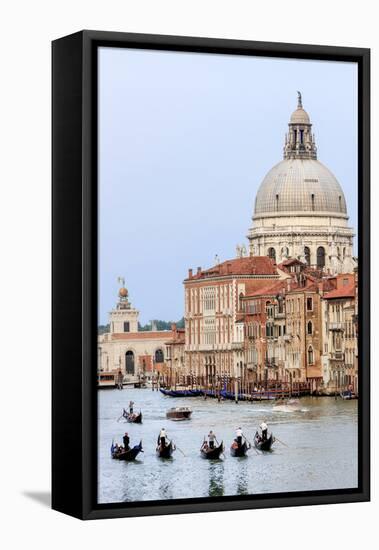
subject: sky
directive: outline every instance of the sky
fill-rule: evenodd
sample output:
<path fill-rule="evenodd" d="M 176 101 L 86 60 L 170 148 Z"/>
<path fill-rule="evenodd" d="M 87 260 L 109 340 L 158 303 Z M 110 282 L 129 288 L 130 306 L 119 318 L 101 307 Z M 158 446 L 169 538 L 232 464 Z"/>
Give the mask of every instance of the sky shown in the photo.
<path fill-rule="evenodd" d="M 310 116 L 318 150 L 318 159 L 335 174 L 345 193 L 351 225 L 357 231 L 357 65 L 349 63 L 142 50 L 103 47 L 99 51 L 99 324 L 105 324 L 117 298 L 119 276 L 124 276 L 132 304 L 140 311 L 140 321 L 144 324 L 153 319 L 178 320 L 183 316 L 184 302 L 183 280 L 191 269 L 211 267 L 217 253 L 221 261 L 235 257 L 236 244 L 247 243 L 246 236 L 251 223 L 256 192 L 266 173 L 282 159 L 284 138 L 290 116 L 297 106 L 297 90 L 301 90 L 304 108 Z"/>

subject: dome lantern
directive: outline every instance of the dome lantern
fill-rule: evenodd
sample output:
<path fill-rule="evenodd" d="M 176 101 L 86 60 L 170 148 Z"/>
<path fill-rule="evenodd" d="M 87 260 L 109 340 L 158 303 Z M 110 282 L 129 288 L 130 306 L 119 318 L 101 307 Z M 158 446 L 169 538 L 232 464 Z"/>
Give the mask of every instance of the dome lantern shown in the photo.
<path fill-rule="evenodd" d="M 284 159 L 317 159 L 317 149 L 315 143 L 314 136 L 311 131 L 312 126 L 309 115 L 303 108 L 301 92 L 297 91 L 298 97 L 297 109 L 292 113 L 289 124 L 289 130 L 285 137 L 284 154 Z"/>

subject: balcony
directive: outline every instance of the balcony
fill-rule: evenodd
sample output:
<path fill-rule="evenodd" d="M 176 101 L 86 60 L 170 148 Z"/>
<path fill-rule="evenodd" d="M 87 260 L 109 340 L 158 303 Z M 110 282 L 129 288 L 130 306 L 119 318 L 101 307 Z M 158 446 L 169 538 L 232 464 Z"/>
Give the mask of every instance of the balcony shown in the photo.
<path fill-rule="evenodd" d="M 334 351 L 336 352 L 332 352 L 329 354 L 330 360 L 339 361 L 344 361 L 344 353 L 341 351 Z"/>
<path fill-rule="evenodd" d="M 270 368 L 274 368 L 278 367 L 278 359 L 276 358 L 265 359 L 265 367 Z"/>
<path fill-rule="evenodd" d="M 330 322 L 329 325 L 329 330 L 334 331 L 340 331 L 344 330 L 344 324 L 341 322 Z"/>
<path fill-rule="evenodd" d="M 232 350 L 243 350 L 244 348 L 244 343 L 243 341 L 239 342 L 235 341 L 231 343 L 231 346 Z"/>

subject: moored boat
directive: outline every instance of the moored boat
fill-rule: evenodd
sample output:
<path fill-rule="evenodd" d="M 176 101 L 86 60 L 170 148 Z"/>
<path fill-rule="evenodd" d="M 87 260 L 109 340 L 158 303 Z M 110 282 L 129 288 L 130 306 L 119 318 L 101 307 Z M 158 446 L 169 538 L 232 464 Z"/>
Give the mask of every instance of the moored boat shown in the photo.
<path fill-rule="evenodd" d="M 176 447 L 171 440 L 170 442 L 163 447 L 160 445 L 157 446 L 156 451 L 158 457 L 163 458 L 171 458 L 173 453 L 176 449 Z"/>
<path fill-rule="evenodd" d="M 118 446 L 116 447 L 112 441 L 111 451 L 111 455 L 113 459 L 128 461 L 134 461 L 137 456 L 140 452 L 143 452 L 142 445 L 142 441 L 140 441 L 139 445 L 135 445 L 134 447 L 127 450 L 123 447 Z"/>
<path fill-rule="evenodd" d="M 244 440 L 243 444 L 239 447 L 236 440 L 234 440 L 230 448 L 231 456 L 236 457 L 241 457 L 246 456 L 247 452 L 251 447 L 251 445 L 245 441 Z"/>
<path fill-rule="evenodd" d="M 272 433 L 264 441 L 257 431 L 254 437 L 254 444 L 257 449 L 261 451 L 269 451 L 271 448 L 275 440 Z"/>
<path fill-rule="evenodd" d="M 347 391 L 343 391 L 340 393 L 340 397 L 345 400 L 355 399 L 357 398 L 356 394 L 353 391 L 349 390 L 345 390 Z"/>
<path fill-rule="evenodd" d="M 209 459 L 219 459 L 224 449 L 223 440 L 218 447 L 210 448 L 206 443 L 202 445 L 200 451 L 202 458 Z"/>
<path fill-rule="evenodd" d="M 166 412 L 166 416 L 168 419 L 175 420 L 183 420 L 190 419 L 192 412 L 192 410 L 187 407 L 177 407 L 175 408 L 171 408 Z"/>

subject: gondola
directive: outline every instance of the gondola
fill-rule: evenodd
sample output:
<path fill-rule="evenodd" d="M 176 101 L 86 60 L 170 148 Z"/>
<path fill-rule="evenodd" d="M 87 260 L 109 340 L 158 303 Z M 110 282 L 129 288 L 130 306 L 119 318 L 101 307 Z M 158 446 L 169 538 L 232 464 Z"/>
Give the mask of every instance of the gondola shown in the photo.
<path fill-rule="evenodd" d="M 257 449 L 261 451 L 269 451 L 271 448 L 275 440 L 272 433 L 270 435 L 267 439 L 263 441 L 257 431 L 254 437 L 254 444 Z"/>
<path fill-rule="evenodd" d="M 239 448 L 237 445 L 235 440 L 230 448 L 231 456 L 236 457 L 241 457 L 246 456 L 247 452 L 251 447 L 251 445 L 245 441 L 243 443 Z"/>
<path fill-rule="evenodd" d="M 176 447 L 171 440 L 167 446 L 167 443 L 163 449 L 162 449 L 160 445 L 157 446 L 156 451 L 158 457 L 161 458 L 171 458 L 173 453 L 176 449 Z"/>
<path fill-rule="evenodd" d="M 140 452 L 143 452 L 142 445 L 142 441 L 140 441 L 139 445 L 136 445 L 128 450 L 124 450 L 124 448 L 123 447 L 121 451 L 116 451 L 115 448 L 114 444 L 112 442 L 111 451 L 111 455 L 113 459 L 115 459 L 127 461 L 131 461 L 135 460 L 135 459 Z"/>
<path fill-rule="evenodd" d="M 138 423 L 138 424 L 142 423 L 142 412 L 141 412 L 138 414 L 134 413 L 130 414 L 129 413 L 126 417 L 127 422 L 132 423 Z"/>
<path fill-rule="evenodd" d="M 223 441 L 219 446 L 212 449 L 210 447 L 204 448 L 204 444 L 200 449 L 201 457 L 207 459 L 219 459 L 224 449 Z"/>

